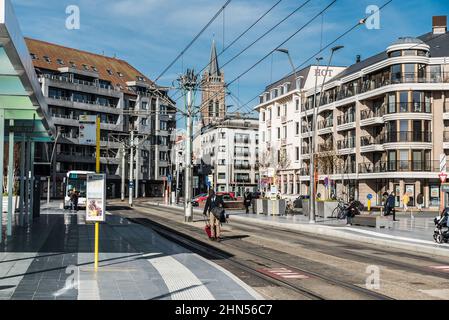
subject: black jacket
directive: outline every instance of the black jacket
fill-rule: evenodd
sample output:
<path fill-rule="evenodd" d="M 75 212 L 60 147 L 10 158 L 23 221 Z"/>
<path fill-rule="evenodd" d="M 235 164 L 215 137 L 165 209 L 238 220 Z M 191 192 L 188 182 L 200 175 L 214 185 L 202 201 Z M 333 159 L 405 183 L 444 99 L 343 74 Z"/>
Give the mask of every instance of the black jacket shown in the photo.
<path fill-rule="evenodd" d="M 244 197 L 244 203 L 246 204 L 250 204 L 252 200 L 252 193 L 250 192 L 245 192 Z"/>
<path fill-rule="evenodd" d="M 203 214 L 203 215 L 207 215 L 213 208 L 218 207 L 224 207 L 224 202 L 221 196 L 214 195 L 215 199 L 215 201 L 212 201 L 212 197 L 210 196 L 207 198 L 204 209 Z"/>

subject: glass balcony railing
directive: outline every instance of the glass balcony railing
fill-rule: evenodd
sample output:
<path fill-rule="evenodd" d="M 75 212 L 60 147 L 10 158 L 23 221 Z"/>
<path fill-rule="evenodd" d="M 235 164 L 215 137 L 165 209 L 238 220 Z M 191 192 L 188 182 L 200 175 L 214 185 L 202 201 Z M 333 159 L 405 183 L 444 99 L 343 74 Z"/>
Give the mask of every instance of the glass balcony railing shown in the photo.
<path fill-rule="evenodd" d="M 381 117 L 386 114 L 386 106 L 384 105 L 381 107 L 375 108 L 374 110 L 370 109 L 361 110 L 360 114 L 361 116 L 361 120 L 364 120 L 376 117 Z"/>
<path fill-rule="evenodd" d="M 327 119 L 326 119 L 318 122 L 318 128 L 317 128 L 318 130 L 328 128 L 333 126 L 333 119 L 331 118 Z"/>
<path fill-rule="evenodd" d="M 351 148 L 355 148 L 355 137 L 351 137 L 347 138 L 340 140 L 337 141 L 337 148 L 338 150 L 343 149 Z"/>
<path fill-rule="evenodd" d="M 375 163 L 375 164 L 367 162 L 368 163 L 359 163 L 359 173 L 373 173 L 396 172 L 439 172 L 439 161 L 418 161 L 400 160 L 397 161 L 387 161 Z"/>
<path fill-rule="evenodd" d="M 353 122 L 355 122 L 355 113 L 348 113 L 337 117 L 337 125 L 341 125 Z"/>
<path fill-rule="evenodd" d="M 387 132 L 385 135 L 385 143 L 408 142 L 419 142 L 428 143 L 432 142 L 432 136 L 431 132 L 427 132 L 407 131 L 401 131 L 397 132 Z"/>
<path fill-rule="evenodd" d="M 431 111 L 431 104 L 429 101 L 428 103 L 424 102 L 400 102 L 396 103 L 389 103 L 387 106 L 387 112 L 391 114 L 392 113 L 430 113 Z"/>
<path fill-rule="evenodd" d="M 360 138 L 361 145 L 362 147 L 366 146 L 375 145 L 379 145 L 385 143 L 385 139 L 383 135 L 379 135 L 375 137 L 371 136 L 364 136 Z"/>

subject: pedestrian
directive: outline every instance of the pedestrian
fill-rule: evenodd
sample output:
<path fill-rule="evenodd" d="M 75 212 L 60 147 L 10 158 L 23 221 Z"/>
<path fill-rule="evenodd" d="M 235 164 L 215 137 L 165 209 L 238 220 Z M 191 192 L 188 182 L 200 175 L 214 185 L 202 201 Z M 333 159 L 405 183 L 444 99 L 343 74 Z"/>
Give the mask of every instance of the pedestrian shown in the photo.
<path fill-rule="evenodd" d="M 393 221 L 397 221 L 395 217 L 395 193 L 393 192 L 388 196 L 387 203 L 387 209 L 388 213 L 387 215 L 393 214 Z"/>
<path fill-rule="evenodd" d="M 215 191 L 212 189 L 209 190 L 209 195 L 206 201 L 203 213 L 204 216 L 208 216 L 211 228 L 211 240 L 221 242 L 221 223 L 219 219 L 214 215 L 212 211 L 216 208 L 224 208 L 224 202 L 222 197 L 216 195 Z"/>
<path fill-rule="evenodd" d="M 383 202 L 383 206 L 384 216 L 387 216 L 388 214 L 388 202 L 387 200 L 389 196 L 389 192 L 387 191 L 383 193 L 382 198 Z"/>
<path fill-rule="evenodd" d="M 249 214 L 249 207 L 251 206 L 252 198 L 252 193 L 248 190 L 250 189 L 246 189 L 246 192 L 244 194 L 244 205 L 246 209 L 246 214 Z"/>
<path fill-rule="evenodd" d="M 423 205 L 424 201 L 424 198 L 422 193 L 419 193 L 417 196 L 417 200 L 416 198 L 418 210 L 420 212 L 422 212 Z"/>
<path fill-rule="evenodd" d="M 407 212 L 408 210 L 408 204 L 410 200 L 410 198 L 407 192 L 403 195 L 403 199 L 402 197 L 404 212 Z"/>
<path fill-rule="evenodd" d="M 75 188 L 71 194 L 70 198 L 71 202 L 71 209 L 72 211 L 75 210 L 75 212 L 78 212 L 78 206 L 79 194 L 77 190 Z"/>

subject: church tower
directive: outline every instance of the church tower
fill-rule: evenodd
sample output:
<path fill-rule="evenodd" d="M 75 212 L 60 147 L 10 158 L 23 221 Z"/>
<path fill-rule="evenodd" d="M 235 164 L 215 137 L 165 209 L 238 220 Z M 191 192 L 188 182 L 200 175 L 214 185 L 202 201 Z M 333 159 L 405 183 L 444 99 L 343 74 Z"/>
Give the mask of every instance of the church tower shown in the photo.
<path fill-rule="evenodd" d="M 213 39 L 212 45 L 209 66 L 205 71 L 201 82 L 202 98 L 201 107 L 202 125 L 205 126 L 211 123 L 220 121 L 224 119 L 226 115 L 225 90 L 224 74 L 219 67 L 215 42 Z"/>

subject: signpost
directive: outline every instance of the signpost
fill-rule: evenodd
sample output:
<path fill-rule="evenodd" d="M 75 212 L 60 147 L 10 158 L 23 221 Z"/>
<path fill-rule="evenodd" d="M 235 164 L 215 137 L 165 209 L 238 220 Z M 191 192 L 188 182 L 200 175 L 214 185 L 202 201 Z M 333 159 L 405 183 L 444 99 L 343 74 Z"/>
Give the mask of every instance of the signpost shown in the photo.
<path fill-rule="evenodd" d="M 371 201 L 373 197 L 372 194 L 368 194 L 367 197 L 368 201 L 367 202 L 368 213 L 370 211 L 371 205 Z"/>
<path fill-rule="evenodd" d="M 442 213 L 445 208 L 443 207 L 445 206 L 444 202 L 444 198 L 443 185 L 446 181 L 447 175 L 446 171 L 447 169 L 447 159 L 446 154 L 442 153 L 441 155 L 440 153 L 440 174 L 438 175 L 440 179 L 441 183 L 440 192 L 440 213 Z"/>

